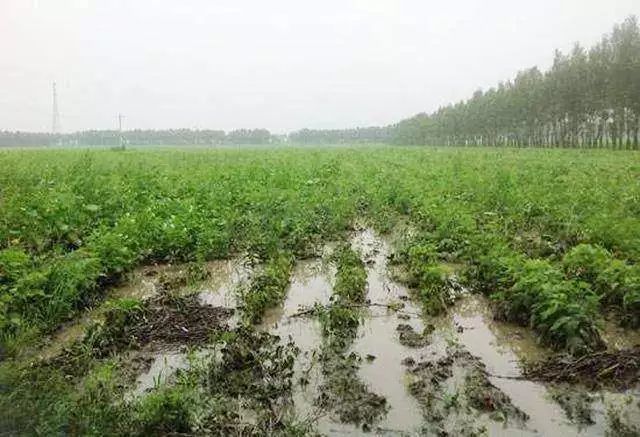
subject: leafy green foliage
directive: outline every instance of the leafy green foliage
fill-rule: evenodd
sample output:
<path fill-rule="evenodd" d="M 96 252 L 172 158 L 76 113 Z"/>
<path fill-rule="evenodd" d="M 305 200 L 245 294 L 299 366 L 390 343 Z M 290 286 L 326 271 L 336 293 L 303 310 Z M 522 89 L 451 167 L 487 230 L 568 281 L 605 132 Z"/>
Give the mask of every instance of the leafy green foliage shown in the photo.
<path fill-rule="evenodd" d="M 360 303 L 364 301 L 366 293 L 367 277 L 363 262 L 358 254 L 347 246 L 343 245 L 336 249 L 333 258 L 337 266 L 337 270 L 334 288 L 335 293 L 343 302 Z"/>
<path fill-rule="evenodd" d="M 416 289 L 426 314 L 435 315 L 444 311 L 453 303 L 454 297 L 451 292 L 451 285 L 449 281 L 449 273 L 441 264 L 441 254 L 449 250 L 454 244 L 452 239 L 440 239 L 440 244 L 436 244 L 423 237 L 407 243 L 396 255 L 393 262 L 404 264 L 407 270 L 407 285 Z M 431 233 L 429 238 L 434 238 L 435 233 Z"/>
<path fill-rule="evenodd" d="M 246 319 L 251 322 L 255 323 L 260 321 L 266 309 L 281 303 L 286 294 L 286 290 L 289 284 L 290 276 L 293 265 L 293 259 L 290 254 L 280 253 L 267 260 L 262 271 L 258 272 L 252 279 L 249 287 L 241 291 L 241 298 L 244 304 L 243 312 Z"/>
<path fill-rule="evenodd" d="M 602 343 L 596 322 L 598 311 L 598 297 L 584 283 L 565 280 L 561 272 L 552 266 L 549 262 L 541 260 L 526 260 L 522 264 L 515 266 L 511 272 L 514 282 L 510 288 L 494 294 L 494 299 L 498 302 L 501 314 L 507 319 L 529 324 L 549 343 L 578 353 L 600 347 Z"/>
<path fill-rule="evenodd" d="M 563 258 L 563 265 L 568 275 L 575 278 L 591 283 L 595 283 L 599 275 L 608 268 L 611 261 L 611 255 L 606 249 L 588 244 L 581 244 L 572 248 Z"/>
<path fill-rule="evenodd" d="M 305 257 L 316 252 L 322 242 L 342 239 L 347 228 L 357 218 L 370 220 L 378 229 L 393 230 L 398 222 L 410 222 L 418 234 L 402 262 L 411 264 L 413 283 L 427 301 L 434 297 L 434 309 L 441 305 L 442 276 L 436 267 L 442 262 L 468 263 L 467 279 L 488 294 L 511 288 L 518 278 L 513 274 L 526 259 L 546 259 L 555 266 L 574 246 L 587 243 L 610 254 L 609 266 L 590 266 L 597 279 L 576 276 L 586 258 L 577 259 L 569 271 L 561 266 L 568 280 L 587 281 L 602 303 L 620 309 L 630 324 L 638 301 L 636 264 L 640 259 L 640 220 L 636 214 L 640 188 L 637 183 L 638 157 L 626 152 L 548 150 L 472 150 L 370 147 L 358 148 L 331 148 L 193 151 L 151 150 L 114 154 L 107 151 L 6 151 L 0 154 L 0 185 L 3 191 L 0 214 L 0 337 L 6 351 L 20 349 L 21 338 L 50 332 L 93 300 L 101 297 L 105 288 L 139 265 L 147 262 L 196 263 L 244 252 L 274 267 L 261 279 L 256 279 L 256 287 L 271 290 L 248 298 L 248 312 L 254 317 L 283 296 L 288 261 L 275 261 L 283 257 Z M 355 273 L 344 275 L 344 293 L 359 290 L 362 277 Z"/>
<path fill-rule="evenodd" d="M 626 325 L 636 326 L 640 325 L 640 316 L 638 312 L 640 308 L 640 268 L 636 265 L 630 265 L 623 261 L 614 258 L 610 252 L 600 247 L 582 243 L 574 248 L 563 257 L 563 265 L 568 276 L 582 280 L 590 284 L 602 302 L 618 309 L 622 315 L 622 320 Z"/>

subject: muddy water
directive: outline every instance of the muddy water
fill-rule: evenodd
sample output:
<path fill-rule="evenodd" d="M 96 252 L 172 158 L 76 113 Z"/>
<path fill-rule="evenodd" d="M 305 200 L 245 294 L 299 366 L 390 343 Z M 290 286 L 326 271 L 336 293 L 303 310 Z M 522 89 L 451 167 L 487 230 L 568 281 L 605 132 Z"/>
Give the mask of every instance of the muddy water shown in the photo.
<path fill-rule="evenodd" d="M 155 351 L 150 358 L 151 362 L 148 369 L 137 376 L 133 389 L 126 395 L 126 399 L 130 400 L 164 384 L 173 378 L 178 370 L 185 370 L 190 368 L 193 359 L 203 359 L 215 356 L 215 350 L 212 348 L 205 348 L 189 351 L 184 348 L 178 348 L 160 351 Z"/>
<path fill-rule="evenodd" d="M 389 279 L 387 273 L 387 258 L 390 252 L 388 245 L 377 237 L 371 230 L 366 229 L 356 233 L 352 241 L 352 247 L 361 253 L 366 264 L 368 288 L 367 299 L 372 305 L 360 327 L 353 349 L 362 357 L 369 355 L 375 358 L 370 362 L 363 361 L 360 370 L 360 376 L 369 386 L 372 391 L 385 397 L 390 408 L 386 418 L 378 424 L 378 433 L 387 434 L 415 434 L 423 421 L 418 402 L 408 393 L 406 370 L 402 363 L 403 359 L 416 356 L 416 349 L 404 346 L 399 342 L 397 328 L 399 324 L 409 324 L 418 334 L 425 328 L 420 315 L 420 309 L 409 300 L 409 290 Z M 389 305 L 393 307 L 404 306 L 398 312 L 382 306 Z"/>
<path fill-rule="evenodd" d="M 286 335 L 290 330 L 285 326 L 297 325 L 300 319 L 304 321 L 305 317 L 293 317 L 301 311 L 311 308 L 317 303 L 323 305 L 327 305 L 332 294 L 331 278 L 335 274 L 330 267 L 320 259 L 304 260 L 297 263 L 292 273 L 291 283 L 285 300 L 282 305 L 268 309 L 265 313 L 261 326 L 266 329 L 278 331 L 279 326 L 283 325 L 279 332 Z"/>
<path fill-rule="evenodd" d="M 280 336 L 285 341 L 290 338 L 300 350 L 300 354 L 294 365 L 294 375 L 293 412 L 300 419 L 327 431 L 330 424 L 326 418 L 313 404 L 318 395 L 318 388 L 322 381 L 320 367 L 316 362 L 316 356 L 322 340 L 321 326 L 316 317 L 298 316 L 300 312 L 310 308 L 316 304 L 327 305 L 332 293 L 332 285 L 331 281 L 335 272 L 321 260 L 303 260 L 295 266 L 287 296 L 283 304 L 267 311 L 259 328 Z M 308 384 L 298 384 L 301 378 L 307 380 Z"/>
<path fill-rule="evenodd" d="M 102 304 L 96 307 L 85 310 L 77 319 L 65 324 L 52 335 L 46 346 L 37 353 L 38 359 L 49 359 L 54 357 L 61 353 L 63 349 L 69 347 L 76 341 L 82 338 L 87 327 L 93 323 L 101 321 L 104 317 L 104 313 L 108 307 L 108 301 L 123 298 L 131 298 L 144 299 L 153 296 L 157 291 L 157 272 L 170 267 L 163 266 L 149 266 L 134 270 L 130 275 L 126 283 L 121 286 L 113 288 L 107 292 L 107 297 Z"/>
<path fill-rule="evenodd" d="M 236 291 L 237 287 L 248 280 L 251 271 L 243 259 L 236 259 L 232 260 L 221 260 L 213 262 L 207 264 L 207 270 L 209 278 L 195 287 L 201 304 L 231 308 L 237 308 L 237 295 Z"/>
<path fill-rule="evenodd" d="M 189 366 L 189 361 L 186 353 L 176 349 L 157 353 L 153 356 L 151 364 L 148 370 L 138 376 L 135 383 L 135 387 L 129 395 L 132 398 L 142 394 L 160 385 L 165 384 L 170 377 L 179 369 L 187 369 Z"/>
<path fill-rule="evenodd" d="M 576 435 L 577 431 L 568 422 L 561 407 L 550 399 L 546 389 L 543 385 L 526 380 L 514 379 L 522 376 L 522 370 L 519 364 L 520 360 L 538 360 L 544 357 L 548 352 L 539 347 L 531 334 L 518 328 L 493 322 L 486 302 L 477 296 L 469 296 L 458 304 L 453 313 L 452 320 L 457 332 L 456 341 L 485 364 L 490 375 L 488 380 L 510 397 L 514 405 L 529 415 L 530 419 L 527 424 L 528 431 L 502 429 L 499 424 L 489 424 L 492 431 L 510 431 L 509 435 L 522 435 L 528 433 L 535 435 Z"/>

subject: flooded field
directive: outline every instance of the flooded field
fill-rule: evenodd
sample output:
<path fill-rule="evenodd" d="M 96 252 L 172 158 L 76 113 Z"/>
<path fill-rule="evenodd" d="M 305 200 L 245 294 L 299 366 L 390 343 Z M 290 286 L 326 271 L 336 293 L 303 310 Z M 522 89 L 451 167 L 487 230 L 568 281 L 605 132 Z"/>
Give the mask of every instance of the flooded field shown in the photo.
<path fill-rule="evenodd" d="M 410 435 L 440 433 L 467 435 L 486 432 L 490 435 L 615 435 L 615 430 L 610 429 L 615 414 L 632 424 L 638 420 L 638 393 L 589 392 L 579 387 L 560 386 L 552 387 L 523 378 L 522 363 L 539 361 L 551 355 L 550 350 L 539 345 L 530 330 L 494 320 L 488 302 L 484 297 L 470 293 L 463 295 L 446 316 L 432 318 L 424 317 L 410 290 L 389 278 L 387 262 L 391 248 L 369 229 L 354 234 L 351 247 L 360 253 L 366 267 L 367 292 L 356 336 L 348 352 L 357 355 L 357 375 L 368 390 L 384 398 L 386 407 L 384 416 L 364 430 L 381 435 Z M 312 308 L 330 306 L 335 269 L 325 258 L 296 263 L 284 304 L 268 309 L 259 328 L 285 339 L 291 339 L 300 350 L 294 366 L 295 387 L 289 412 L 323 434 L 359 434 L 363 429 L 359 424 L 343 424 L 317 404 L 323 377 L 318 360 L 322 342 L 322 327 Z M 634 344 L 635 334 L 613 329 L 605 332 L 612 347 Z M 169 355 L 169 366 L 181 369 L 186 361 L 176 361 L 174 355 Z M 436 393 L 424 393 L 425 387 Z"/>
<path fill-rule="evenodd" d="M 355 234 L 352 246 L 361 253 L 367 267 L 367 300 L 356 338 L 350 350 L 359 356 L 359 376 L 370 390 L 384 397 L 388 408 L 384 418 L 377 422 L 371 432 L 382 435 L 413 435 L 427 433 L 455 435 L 467 435 L 486 432 L 490 435 L 576 435 L 593 436 L 617 433 L 609 425 L 617 419 L 609 417 L 617 412 L 631 424 L 637 423 L 639 392 L 615 393 L 605 391 L 588 393 L 583 388 L 563 386 L 553 387 L 524 379 L 521 363 L 540 361 L 552 353 L 538 344 L 532 333 L 526 328 L 494 321 L 486 298 L 470 294 L 461 297 L 448 315 L 432 319 L 423 317 L 419 306 L 412 300 L 410 290 L 391 280 L 387 270 L 388 244 L 367 230 Z M 316 320 L 296 317 L 298 312 L 315 304 L 326 305 L 330 291 L 330 279 L 317 262 L 300 264 L 282 309 L 277 310 L 277 322 L 270 318 L 271 332 L 281 336 L 290 336 L 304 352 L 298 368 L 309 373 L 309 358 L 321 342 L 320 326 Z M 313 393 L 317 393 L 318 372 L 296 399 L 296 408 L 308 417 L 317 417 L 317 430 L 330 434 L 358 434 L 361 429 L 325 419 L 316 411 L 311 414 Z M 426 374 L 432 379 L 442 377 L 437 372 L 444 371 L 443 380 L 431 388 L 439 392 L 430 394 L 429 402 L 419 390 L 423 373 L 418 369 L 443 363 L 451 368 Z M 571 416 L 571 405 L 557 401 L 565 399 L 575 402 L 585 398 L 588 405 L 580 406 L 591 410 L 587 421 Z M 633 344 L 635 333 L 607 332 L 614 348 L 624 344 Z M 433 418 L 433 408 L 442 410 L 442 417 Z M 468 387 L 474 383 L 481 387 Z"/>
<path fill-rule="evenodd" d="M 367 228 L 354 231 L 348 245 L 327 244 L 322 257 L 294 262 L 282 302 L 266 308 L 255 326 L 247 325 L 243 297 L 253 277 L 269 272 L 242 259 L 212 262 L 198 268 L 191 266 L 151 266 L 135 271 L 125 284 L 110 291 L 109 299 L 59 329 L 36 355 L 41 362 L 75 362 L 80 345 L 85 349 L 98 334 L 100 348 L 93 347 L 93 359 L 105 356 L 105 347 L 128 376 L 122 396 L 125 404 L 138 402 L 174 386 L 206 387 L 218 378 L 230 377 L 228 401 L 240 413 L 230 416 L 221 429 L 256 430 L 267 422 L 294 424 L 302 434 L 349 435 L 444 435 L 565 436 L 634 435 L 640 422 L 640 392 L 637 386 L 618 391 L 607 389 L 591 390 L 579 384 L 541 382 L 525 378 L 526 365 L 553 357 L 551 350 L 539 344 L 531 329 L 495 320 L 489 299 L 458 285 L 456 264 L 444 266 L 456 301 L 444 315 L 426 316 L 416 292 L 397 281 L 390 271 L 391 243 Z M 612 351 L 638 345 L 637 331 L 622 330 L 608 321 L 602 335 Z M 360 295 L 340 292 L 345 270 L 338 253 L 354 254 L 352 274 L 362 271 L 362 279 Z M 132 299 L 139 302 L 126 312 L 126 325 L 118 326 L 123 320 L 111 301 L 126 302 Z M 247 358 L 261 370 L 244 375 Z M 77 378 L 83 371 L 70 366 L 70 377 Z M 337 308 L 347 312 L 346 319 L 337 318 Z M 264 398 L 254 398 L 262 389 L 271 394 Z M 259 378 L 246 387 L 242 381 L 247 378 Z"/>

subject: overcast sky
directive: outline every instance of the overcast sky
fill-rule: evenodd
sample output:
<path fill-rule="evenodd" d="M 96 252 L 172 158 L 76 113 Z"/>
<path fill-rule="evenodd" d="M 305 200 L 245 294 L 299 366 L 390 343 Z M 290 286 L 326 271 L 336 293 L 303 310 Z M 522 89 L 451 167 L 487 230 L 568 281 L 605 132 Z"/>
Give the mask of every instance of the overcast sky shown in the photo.
<path fill-rule="evenodd" d="M 545 70 L 552 61 L 554 48 L 568 51 L 576 40 L 589 47 L 629 14 L 640 15 L 640 0 L 252 0 L 0 0 L 0 129 L 50 131 L 52 112 L 51 82 L 57 80 L 62 130 L 115 128 L 117 112 L 125 114 L 125 129 L 194 127 L 230 130 L 241 127 L 263 127 L 277 133 L 302 128 L 333 128 L 389 124 L 419 112 L 432 111 L 440 105 L 470 96 L 474 90 L 492 86 L 515 75 L 518 70 L 536 65 Z"/>

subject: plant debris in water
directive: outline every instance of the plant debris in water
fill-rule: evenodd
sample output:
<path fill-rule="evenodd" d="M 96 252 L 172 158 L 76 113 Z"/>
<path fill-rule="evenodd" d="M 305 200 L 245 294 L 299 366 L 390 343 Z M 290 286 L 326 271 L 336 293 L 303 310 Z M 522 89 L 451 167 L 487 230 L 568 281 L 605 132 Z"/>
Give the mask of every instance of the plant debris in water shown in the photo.
<path fill-rule="evenodd" d="M 423 347 L 429 344 L 429 335 L 433 332 L 434 328 L 433 325 L 427 325 L 424 329 L 422 333 L 416 332 L 412 326 L 408 324 L 403 323 L 398 325 L 396 329 L 398 333 L 399 342 L 403 345 L 409 347 L 416 348 Z"/>
<path fill-rule="evenodd" d="M 640 380 L 640 346 L 616 351 L 606 351 L 589 354 L 576 358 L 565 354 L 556 355 L 539 363 L 531 364 L 525 371 L 525 376 L 531 379 L 557 383 L 562 382 L 576 384 L 582 384 L 592 388 L 613 387 L 621 390 L 635 386 Z"/>
<path fill-rule="evenodd" d="M 205 344 L 215 336 L 229 329 L 226 323 L 235 310 L 222 307 L 202 306 L 196 295 L 174 296 L 167 292 L 163 292 L 155 297 L 142 302 L 134 299 L 122 299 L 113 303 L 111 308 L 105 312 L 105 320 L 88 327 L 85 336 L 60 355 L 52 359 L 48 364 L 66 369 L 72 373 L 81 373 L 89 363 L 88 358 L 104 358 L 131 349 L 138 349 L 149 345 L 160 347 L 175 345 L 192 345 Z"/>
<path fill-rule="evenodd" d="M 320 357 L 324 380 L 319 389 L 320 393 L 316 403 L 325 410 L 332 411 L 336 419 L 341 422 L 362 426 L 363 430 L 371 429 L 372 425 L 386 414 L 387 410 L 386 398 L 371 392 L 358 376 L 358 371 L 361 364 L 361 358 L 355 353 L 346 354 L 340 350 L 336 350 L 331 344 L 325 344 L 322 349 Z"/>
<path fill-rule="evenodd" d="M 213 395 L 238 400 L 243 409 L 255 412 L 254 422 L 256 426 L 252 432 L 260 430 L 259 434 L 268 434 L 267 430 L 273 432 L 285 428 L 284 418 L 287 407 L 291 405 L 294 370 L 294 362 L 300 351 L 292 341 L 282 343 L 279 337 L 244 326 L 225 335 L 220 359 L 212 359 L 206 370 L 206 391 Z M 215 417 L 210 417 L 222 426 L 228 426 Z"/>
<path fill-rule="evenodd" d="M 512 404 L 510 398 L 490 382 L 484 365 L 481 361 L 459 346 L 450 346 L 445 356 L 434 361 L 426 361 L 405 360 L 410 379 L 409 389 L 411 393 L 421 404 L 426 421 L 426 431 L 440 435 L 476 435 L 483 432 L 483 426 L 476 424 L 476 416 L 480 413 L 487 414 L 492 420 L 507 423 L 512 422 L 522 427 L 528 419 L 528 415 Z"/>
<path fill-rule="evenodd" d="M 331 411 L 336 419 L 341 422 L 361 426 L 363 430 L 368 430 L 387 413 L 388 407 L 385 398 L 369 390 L 359 377 L 358 372 L 362 360 L 357 353 L 347 353 L 357 333 L 360 317 L 358 304 L 364 302 L 366 294 L 367 277 L 364 264 L 356 252 L 345 245 L 337 248 L 333 258 L 337 265 L 336 280 L 331 305 L 327 308 L 320 308 L 320 319 L 324 335 L 319 357 L 324 382 L 319 387 L 320 394 L 315 403 L 326 411 Z"/>
<path fill-rule="evenodd" d="M 595 422 L 593 418 L 593 411 L 594 395 L 582 390 L 575 390 L 575 388 L 564 386 L 554 387 L 551 391 L 551 398 L 561 406 L 569 420 L 573 423 L 583 426 L 593 425 Z"/>

